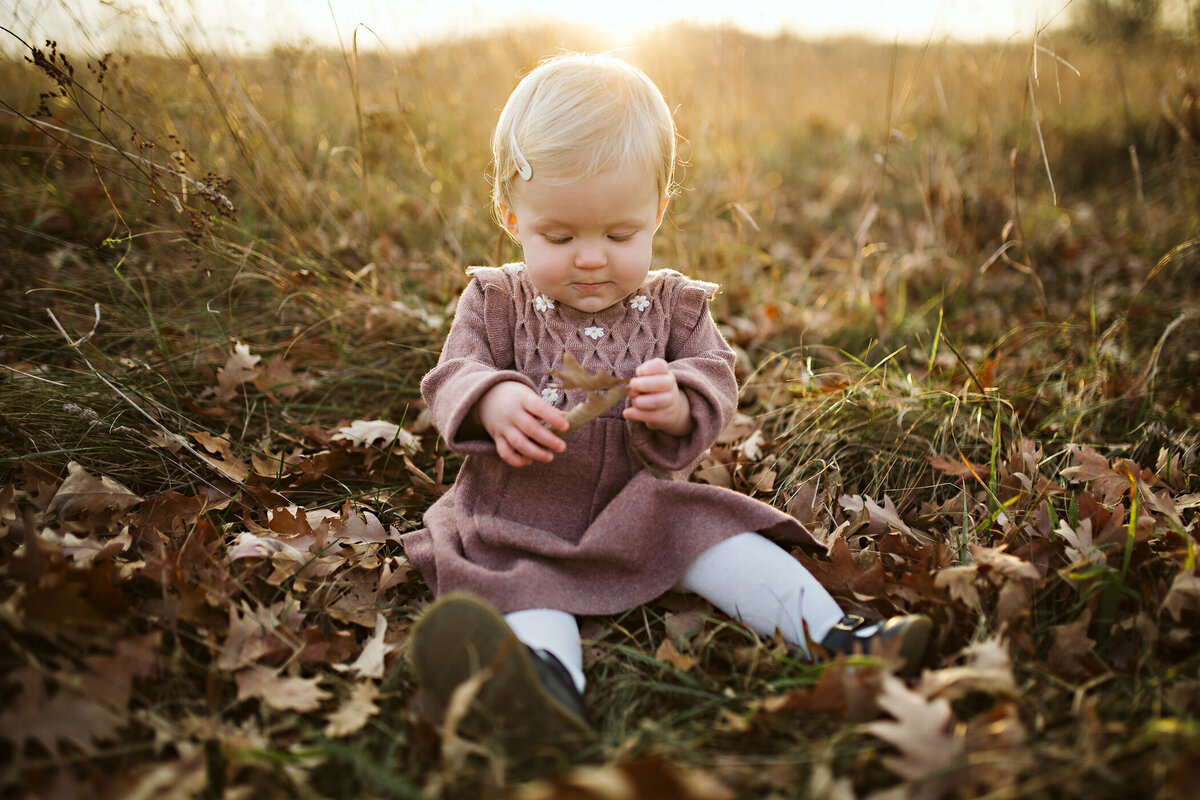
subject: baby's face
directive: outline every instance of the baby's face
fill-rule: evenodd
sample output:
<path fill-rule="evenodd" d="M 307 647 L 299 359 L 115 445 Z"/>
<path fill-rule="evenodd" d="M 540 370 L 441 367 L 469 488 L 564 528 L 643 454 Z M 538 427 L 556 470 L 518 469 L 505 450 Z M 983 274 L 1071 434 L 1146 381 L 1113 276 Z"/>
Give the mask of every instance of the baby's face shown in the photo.
<path fill-rule="evenodd" d="M 642 169 L 626 165 L 579 181 L 535 173 L 532 179 L 516 187 L 510 208 L 505 210 L 506 227 L 522 245 L 527 273 L 534 286 L 549 299 L 592 314 L 620 302 L 640 287 L 650 267 L 653 237 L 662 219 L 666 201 L 658 195 L 654 180 Z"/>

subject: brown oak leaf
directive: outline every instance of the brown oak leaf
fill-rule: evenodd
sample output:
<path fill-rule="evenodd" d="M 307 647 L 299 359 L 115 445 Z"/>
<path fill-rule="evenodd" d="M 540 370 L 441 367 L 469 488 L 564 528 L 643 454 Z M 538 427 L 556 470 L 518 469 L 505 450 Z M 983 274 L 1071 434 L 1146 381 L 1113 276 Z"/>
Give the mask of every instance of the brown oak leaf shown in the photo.
<path fill-rule="evenodd" d="M 883 762 L 889 769 L 907 780 L 914 781 L 949 771 L 965 754 L 965 741 L 955 730 L 954 717 L 949 701 L 944 698 L 928 699 L 918 692 L 908 689 L 901 680 L 885 673 L 878 703 L 895 719 L 872 722 L 866 726 L 869 732 L 894 746 L 900 753 L 901 757 L 886 757 Z"/>
<path fill-rule="evenodd" d="M 361 729 L 373 715 L 380 710 L 374 701 L 378 698 L 379 690 L 372 681 L 364 681 L 355 685 L 345 703 L 327 717 L 328 723 L 325 729 L 325 735 L 331 738 L 339 738 L 347 736 Z"/>
<path fill-rule="evenodd" d="M 222 367 L 218 369 L 217 378 L 216 396 L 219 400 L 228 401 L 236 395 L 237 389 L 245 383 L 253 381 L 259 374 L 257 366 L 261 360 L 260 356 L 252 355 L 248 345 L 238 342 L 235 346 L 233 352 Z"/>
<path fill-rule="evenodd" d="M 142 502 L 143 498 L 135 494 L 116 481 L 106 476 L 95 477 L 87 472 L 82 465 L 72 461 L 68 463 L 68 475 L 50 501 L 46 511 L 47 516 L 54 516 L 60 521 L 83 514 L 97 516 L 122 512 Z"/>
<path fill-rule="evenodd" d="M 614 376 L 601 369 L 594 373 L 590 373 L 569 353 L 564 353 L 562 367 L 549 373 L 560 382 L 563 389 L 580 389 L 588 392 L 587 399 L 566 412 L 569 425 L 568 431 L 554 431 L 564 436 L 576 430 L 602 414 L 622 399 L 627 393 L 628 381 Z"/>
<path fill-rule="evenodd" d="M 63 688 L 49 696 L 44 679 L 37 671 L 30 667 L 24 667 L 9 675 L 9 680 L 20 685 L 21 689 L 7 708 L 0 712 L 0 737 L 10 742 L 20 751 L 28 741 L 35 741 L 52 754 L 60 754 L 62 743 L 74 745 L 78 750 L 88 754 L 95 753 L 100 742 L 114 740 L 127 715 L 119 714 L 106 705 Z"/>
<path fill-rule="evenodd" d="M 355 420 L 348 424 L 337 428 L 330 440 L 347 442 L 356 446 L 365 446 L 378 442 L 386 446 L 398 445 L 406 451 L 412 453 L 419 449 L 419 442 L 416 436 L 398 425 L 387 420 L 378 419 L 374 420 Z"/>
<path fill-rule="evenodd" d="M 276 709 L 296 711 L 302 713 L 310 712 L 316 710 L 322 701 L 329 697 L 329 693 L 318 687 L 319 677 L 308 678 L 283 676 L 273 670 L 258 666 L 252 666 L 235 674 L 235 680 L 238 691 L 238 700 L 257 698 Z"/>

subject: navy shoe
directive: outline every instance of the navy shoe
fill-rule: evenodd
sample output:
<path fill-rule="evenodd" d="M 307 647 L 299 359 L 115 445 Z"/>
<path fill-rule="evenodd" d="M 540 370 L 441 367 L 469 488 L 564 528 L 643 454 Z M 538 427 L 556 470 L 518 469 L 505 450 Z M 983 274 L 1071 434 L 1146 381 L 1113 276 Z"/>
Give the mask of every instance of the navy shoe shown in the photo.
<path fill-rule="evenodd" d="M 928 616 L 914 614 L 894 617 L 878 622 L 869 622 L 859 615 L 846 615 L 826 634 L 819 645 L 831 654 L 879 656 L 895 665 L 895 672 L 904 676 L 914 675 L 919 671 L 927 649 L 932 629 L 932 621 Z"/>
<path fill-rule="evenodd" d="M 586 716 L 582 698 L 568 672 L 558 659 L 546 651 L 534 651 L 518 640 L 498 610 L 480 598 L 467 594 L 451 594 L 436 600 L 414 625 L 407 654 L 421 692 L 427 697 L 440 723 L 444 723 L 457 689 L 469 680 L 487 672 L 457 725 L 456 734 L 472 740 L 493 742 L 510 758 L 567 757 L 596 738 Z"/>

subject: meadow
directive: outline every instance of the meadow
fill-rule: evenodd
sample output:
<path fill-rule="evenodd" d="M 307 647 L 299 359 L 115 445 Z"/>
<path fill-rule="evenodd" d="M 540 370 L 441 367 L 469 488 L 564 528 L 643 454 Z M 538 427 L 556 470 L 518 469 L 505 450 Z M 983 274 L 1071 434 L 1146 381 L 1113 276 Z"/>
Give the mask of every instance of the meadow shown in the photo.
<path fill-rule="evenodd" d="M 423 709 L 403 655 L 408 631 L 431 597 L 396 540 L 452 482 L 458 462 L 431 426 L 417 384 L 436 359 L 469 265 L 515 261 L 520 253 L 491 220 L 485 171 L 495 114 L 522 72 L 558 49 L 604 49 L 589 32 L 549 26 L 408 49 L 380 47 L 363 29 L 346 32 L 342 51 L 294 45 L 251 56 L 188 44 L 180 51 L 70 52 L 2 32 L 17 55 L 0 61 L 0 778 L 0 797 L 325 798 L 1034 798 L 1181 797 L 1200 780 L 1200 575 L 1195 564 L 1200 493 L 1200 45 L 1167 37 L 1126 44 L 1040 30 L 1004 43 L 900 45 L 755 37 L 729 28 L 667 27 L 619 52 L 655 78 L 675 108 L 682 141 L 678 190 L 656 244 L 656 262 L 722 284 L 711 310 L 737 352 L 742 413 L 692 477 L 750 493 L 798 516 L 828 547 L 824 558 L 795 553 L 847 605 L 872 616 L 920 611 L 935 620 L 934 646 L 920 677 L 903 683 L 870 658 L 805 663 L 692 598 L 671 595 L 622 615 L 584 620 L 590 709 L 599 741 L 568 763 L 527 762 L 462 736 Z"/>

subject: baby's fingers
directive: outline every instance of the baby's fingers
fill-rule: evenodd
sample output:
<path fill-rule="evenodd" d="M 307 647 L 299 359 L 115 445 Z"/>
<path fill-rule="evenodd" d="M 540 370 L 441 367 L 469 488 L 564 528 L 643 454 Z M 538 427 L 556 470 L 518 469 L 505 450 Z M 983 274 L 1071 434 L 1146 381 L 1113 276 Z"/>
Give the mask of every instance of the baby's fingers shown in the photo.
<path fill-rule="evenodd" d="M 504 462 L 510 466 L 517 468 L 528 466 L 532 461 L 518 452 L 503 438 L 497 438 L 495 443 L 497 454 Z"/>
<path fill-rule="evenodd" d="M 552 428 L 565 432 L 569 427 L 566 413 L 544 401 L 539 397 L 534 397 L 524 406 L 526 411 L 534 417 Z"/>
<path fill-rule="evenodd" d="M 654 358 L 639 365 L 635 371 L 635 375 L 642 376 L 669 374 L 668 362 L 661 358 Z"/>

